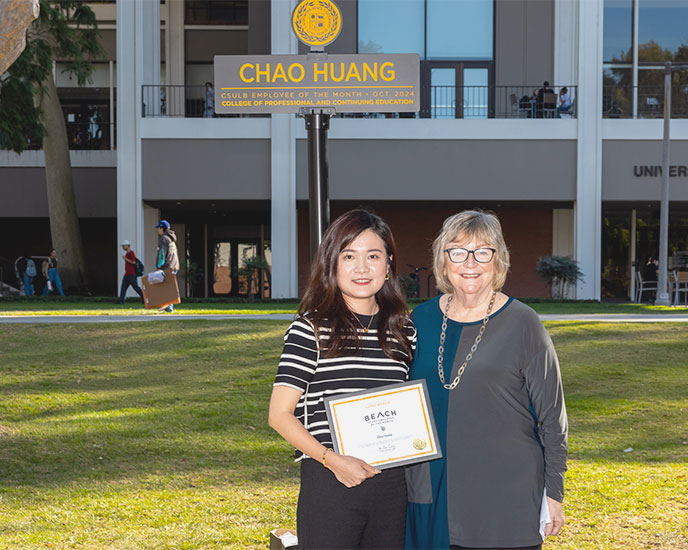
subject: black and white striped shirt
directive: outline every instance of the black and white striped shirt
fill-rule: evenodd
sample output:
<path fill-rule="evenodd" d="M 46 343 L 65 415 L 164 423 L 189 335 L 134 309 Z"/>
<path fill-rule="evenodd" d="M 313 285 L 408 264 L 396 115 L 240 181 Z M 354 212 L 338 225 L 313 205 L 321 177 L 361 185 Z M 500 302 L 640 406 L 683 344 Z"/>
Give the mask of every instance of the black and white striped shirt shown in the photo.
<path fill-rule="evenodd" d="M 284 338 L 285 342 L 274 385 L 291 387 L 303 392 L 295 408 L 295 416 L 318 441 L 328 447 L 333 448 L 332 440 L 325 411 L 324 398 L 378 387 L 408 380 L 408 356 L 395 338 L 388 336 L 396 345 L 398 359 L 392 359 L 385 355 L 378 342 L 377 318 L 373 319 L 370 329 L 366 334 L 362 328 L 358 330 L 358 347 L 346 347 L 339 356 L 332 358 L 323 358 L 319 352 L 327 348 L 330 331 L 328 326 L 320 326 L 317 339 L 312 323 L 305 317 L 299 316 L 290 326 Z M 410 319 L 405 330 L 411 346 L 415 351 L 416 339 L 416 330 Z M 370 320 L 369 316 L 359 315 L 360 320 L 366 327 Z M 296 461 L 307 457 L 301 451 L 296 450 Z"/>

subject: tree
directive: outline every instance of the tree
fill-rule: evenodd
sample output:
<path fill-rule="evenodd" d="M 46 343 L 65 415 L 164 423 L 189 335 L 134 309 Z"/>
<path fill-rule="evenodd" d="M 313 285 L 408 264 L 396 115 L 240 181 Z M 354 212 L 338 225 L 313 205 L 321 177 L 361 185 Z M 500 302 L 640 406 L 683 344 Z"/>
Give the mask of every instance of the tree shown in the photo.
<path fill-rule="evenodd" d="M 27 28 L 33 20 L 37 18 L 39 14 L 39 4 L 38 0 L 0 0 L 0 13 L 4 14 L 0 22 L 0 36 L 4 37 L 0 44 L 0 74 L 4 73 L 9 66 L 14 62 L 24 49 L 26 42 L 25 37 Z"/>
<path fill-rule="evenodd" d="M 59 60 L 64 66 L 64 71 L 75 77 L 80 87 L 89 82 L 92 68 L 89 60 L 102 54 L 94 12 L 81 0 L 62 0 L 55 2 L 40 0 L 40 15 L 27 30 L 25 50 L 0 78 L 0 147 L 20 153 L 29 145 L 42 141 L 45 158 L 45 166 L 52 244 L 60 259 L 61 274 L 67 287 L 86 289 L 87 283 L 83 248 L 75 203 L 66 126 L 53 75 L 54 62 Z"/>

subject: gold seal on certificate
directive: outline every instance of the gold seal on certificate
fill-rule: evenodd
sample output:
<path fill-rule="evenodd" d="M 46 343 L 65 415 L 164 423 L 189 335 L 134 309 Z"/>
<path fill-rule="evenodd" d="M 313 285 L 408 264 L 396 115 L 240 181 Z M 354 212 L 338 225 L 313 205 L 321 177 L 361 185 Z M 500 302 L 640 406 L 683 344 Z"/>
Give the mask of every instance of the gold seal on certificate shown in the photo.
<path fill-rule="evenodd" d="M 427 391 L 425 379 L 389 385 L 373 389 L 325 399 L 325 406 L 335 449 L 340 454 L 357 457 L 374 466 L 383 469 L 435 459 L 442 456 Z"/>

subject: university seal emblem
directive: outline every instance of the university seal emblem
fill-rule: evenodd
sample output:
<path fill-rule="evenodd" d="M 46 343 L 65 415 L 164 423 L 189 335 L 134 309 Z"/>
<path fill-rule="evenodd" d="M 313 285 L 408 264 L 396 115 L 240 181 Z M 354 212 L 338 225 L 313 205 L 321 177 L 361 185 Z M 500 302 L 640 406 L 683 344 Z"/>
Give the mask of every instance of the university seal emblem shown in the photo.
<path fill-rule="evenodd" d="M 426 446 L 427 444 L 425 440 L 420 438 L 416 438 L 413 442 L 413 447 L 418 450 L 423 450 Z"/>
<path fill-rule="evenodd" d="M 292 27 L 298 38 L 306 45 L 320 47 L 330 44 L 337 38 L 341 30 L 342 20 L 341 13 L 337 5 L 330 0 L 304 0 L 296 6 L 292 16 Z"/>

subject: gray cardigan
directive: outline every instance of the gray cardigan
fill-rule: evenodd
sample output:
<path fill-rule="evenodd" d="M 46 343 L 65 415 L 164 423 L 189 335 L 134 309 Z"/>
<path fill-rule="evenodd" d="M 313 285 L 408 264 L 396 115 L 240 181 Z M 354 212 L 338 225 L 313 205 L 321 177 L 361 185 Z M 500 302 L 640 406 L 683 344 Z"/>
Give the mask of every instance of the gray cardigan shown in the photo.
<path fill-rule="evenodd" d="M 442 319 L 438 298 L 416 308 L 413 316 L 418 332 L 418 347 L 410 372 L 411 379 L 426 378 L 444 458 L 408 468 L 409 521 L 417 547 L 438 547 L 447 543 L 471 547 L 500 547 L 536 545 L 543 542 L 538 532 L 540 507 L 545 486 L 549 496 L 559 501 L 563 500 L 567 452 L 567 419 L 558 360 L 550 338 L 535 312 L 517 300 L 511 300 L 491 317 L 483 337 L 458 386 L 450 392 L 442 387 L 437 372 L 437 355 Z M 447 329 L 444 365 L 454 365 L 446 381 L 452 381 L 475 340 L 481 323 L 459 323 L 449 320 Z"/>

